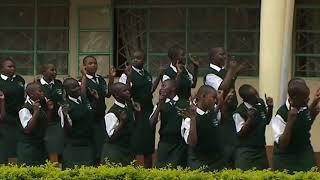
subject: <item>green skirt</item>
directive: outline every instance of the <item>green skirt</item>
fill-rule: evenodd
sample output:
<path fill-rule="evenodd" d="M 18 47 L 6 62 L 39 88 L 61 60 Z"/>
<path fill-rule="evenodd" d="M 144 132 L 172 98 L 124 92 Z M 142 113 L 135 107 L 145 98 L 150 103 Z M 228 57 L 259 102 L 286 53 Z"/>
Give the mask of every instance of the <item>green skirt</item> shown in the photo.
<path fill-rule="evenodd" d="M 276 170 L 283 170 L 287 169 L 289 172 L 300 171 L 307 171 L 311 169 L 312 167 L 316 166 L 313 150 L 311 146 L 303 151 L 294 153 L 285 153 L 277 152 L 276 146 L 274 152 L 273 157 L 273 169 Z"/>
<path fill-rule="evenodd" d="M 100 158 L 103 145 L 105 141 L 106 137 L 105 122 L 104 118 L 99 118 L 101 119 L 96 119 L 93 124 L 93 134 L 94 138 L 95 154 L 95 158 L 98 159 Z"/>
<path fill-rule="evenodd" d="M 20 129 L 19 125 L 15 124 L 4 124 L 2 128 L 3 128 L 3 139 L 6 146 L 4 146 L 4 150 L 6 153 L 7 158 L 13 158 L 17 157 L 17 152 L 18 136 L 21 129 Z"/>
<path fill-rule="evenodd" d="M 162 142 L 160 140 L 157 151 L 155 167 L 163 167 L 170 166 L 174 168 L 179 166 L 182 167 L 186 167 L 187 163 L 187 145 L 183 143 L 171 144 L 172 143 Z"/>
<path fill-rule="evenodd" d="M 6 146 L 3 135 L 3 128 L 0 128 L 0 164 L 6 164 L 8 162 L 7 151 L 6 153 L 6 148 L 3 147 L 7 147 Z"/>
<path fill-rule="evenodd" d="M 61 154 L 63 153 L 64 145 L 64 140 L 63 142 L 64 136 L 64 131 L 62 127 L 61 128 L 61 123 L 58 121 L 56 122 L 49 123 L 48 127 L 46 131 L 45 139 L 47 151 L 49 154 L 58 153 L 56 154 Z"/>
<path fill-rule="evenodd" d="M 135 127 L 133 132 L 132 139 L 133 150 L 136 155 L 140 155 L 151 154 L 154 152 L 155 140 L 155 132 L 153 128 L 152 128 L 150 124 L 149 117 L 152 112 L 144 112 L 142 119 L 136 119 Z"/>
<path fill-rule="evenodd" d="M 228 163 L 228 159 L 226 154 L 222 153 L 216 154 L 218 153 L 212 152 L 211 154 L 205 153 L 207 154 L 200 154 L 196 153 L 193 149 L 189 148 L 188 155 L 188 167 L 189 167 L 194 170 L 197 169 L 202 168 L 207 171 L 220 170 L 227 167 Z"/>
<path fill-rule="evenodd" d="M 87 166 L 91 166 L 95 165 L 95 155 L 93 146 L 91 145 L 75 146 L 70 144 L 66 144 L 63 153 L 63 161 L 62 165 L 63 169 L 70 168 L 75 168 L 73 167 L 77 165 L 79 166 L 83 165 Z"/>
<path fill-rule="evenodd" d="M 268 162 L 267 158 L 266 151 L 265 147 L 254 148 L 252 147 L 239 147 L 236 149 L 235 156 L 235 168 L 239 168 L 243 170 L 247 170 L 250 169 L 255 168 L 259 170 L 266 169 L 268 168 Z"/>
<path fill-rule="evenodd" d="M 103 147 L 101 155 L 101 162 L 108 163 L 108 162 L 113 163 L 119 163 L 122 165 L 129 165 L 134 159 L 134 155 L 131 151 L 129 147 L 122 147 L 114 144 L 108 143 L 110 142 L 105 142 L 103 146 Z"/>
<path fill-rule="evenodd" d="M 17 163 L 20 165 L 24 164 L 30 166 L 36 166 L 46 164 L 47 154 L 45 147 L 45 143 L 38 143 L 18 142 L 17 155 Z"/>

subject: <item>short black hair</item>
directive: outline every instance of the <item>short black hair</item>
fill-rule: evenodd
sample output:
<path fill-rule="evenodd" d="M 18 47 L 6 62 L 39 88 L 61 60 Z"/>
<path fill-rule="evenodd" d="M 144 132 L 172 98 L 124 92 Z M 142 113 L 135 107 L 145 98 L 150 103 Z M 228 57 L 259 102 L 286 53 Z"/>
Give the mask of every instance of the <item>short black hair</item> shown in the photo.
<path fill-rule="evenodd" d="M 181 47 L 177 45 L 175 45 L 171 47 L 168 49 L 168 56 L 170 60 L 174 59 L 176 57 L 180 51 L 183 51 L 184 53 L 184 49 Z"/>
<path fill-rule="evenodd" d="M 225 49 L 222 47 L 213 47 L 215 48 L 210 48 L 208 52 L 208 60 L 211 61 L 216 55 L 219 49 Z"/>
<path fill-rule="evenodd" d="M 142 50 L 138 49 L 139 50 L 135 50 L 133 54 L 133 57 L 136 58 L 142 56 L 140 55 L 144 56 L 144 52 Z"/>
<path fill-rule="evenodd" d="M 118 82 L 115 83 L 110 86 L 110 92 L 113 97 L 116 97 L 118 95 L 119 91 L 122 87 L 126 86 L 128 85 Z"/>
<path fill-rule="evenodd" d="M 305 93 L 310 93 L 310 91 L 306 83 L 303 79 L 299 78 L 294 78 L 290 80 L 288 84 L 288 95 L 291 97 L 305 95 Z"/>
<path fill-rule="evenodd" d="M 31 95 L 29 94 L 35 90 L 35 89 L 40 87 L 41 89 L 41 86 L 39 82 L 37 81 L 32 82 L 28 83 L 26 87 L 26 91 L 27 95 Z"/>
<path fill-rule="evenodd" d="M 84 57 L 83 60 L 82 59 L 84 66 L 87 62 L 87 59 L 90 58 L 97 60 L 96 59 L 95 57 L 91 55 L 88 55 Z"/>
<path fill-rule="evenodd" d="M 248 84 L 245 84 L 241 85 L 238 91 L 239 92 L 239 96 L 245 101 L 247 101 L 249 96 L 251 95 L 250 92 L 251 89 L 255 89 L 254 87 Z"/>
<path fill-rule="evenodd" d="M 50 66 L 54 66 L 55 68 L 55 65 L 50 63 L 42 65 L 41 69 L 41 73 L 44 73 L 46 70 L 47 72 L 47 70 Z"/>
<path fill-rule="evenodd" d="M 0 62 L 0 68 L 3 68 L 3 64 L 8 61 L 11 61 L 14 65 L 15 63 L 15 62 L 12 57 L 7 57 L 3 58 Z"/>
<path fill-rule="evenodd" d="M 63 82 L 63 86 L 66 91 L 70 89 L 72 86 L 73 85 L 79 82 L 75 79 L 73 78 L 66 78 Z"/>
<path fill-rule="evenodd" d="M 198 99 L 202 97 L 205 97 L 208 93 L 212 92 L 216 92 L 216 90 L 212 87 L 208 85 L 202 85 L 198 90 L 196 95 L 196 99 Z"/>
<path fill-rule="evenodd" d="M 172 86 L 172 88 L 177 89 L 177 81 L 173 79 L 168 79 L 164 81 L 161 83 L 166 83 L 164 82 L 169 83 L 170 86 Z"/>

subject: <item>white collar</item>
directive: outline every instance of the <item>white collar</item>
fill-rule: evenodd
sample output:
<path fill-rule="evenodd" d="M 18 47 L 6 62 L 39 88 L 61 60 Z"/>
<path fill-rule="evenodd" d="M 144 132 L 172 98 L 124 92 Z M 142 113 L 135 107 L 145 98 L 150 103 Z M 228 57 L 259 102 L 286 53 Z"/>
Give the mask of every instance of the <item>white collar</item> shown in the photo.
<path fill-rule="evenodd" d="M 40 80 L 40 83 L 43 85 L 48 84 L 46 85 L 54 84 L 54 80 L 52 80 L 52 81 L 48 83 L 48 82 L 44 80 L 43 76 Z"/>
<path fill-rule="evenodd" d="M 26 102 L 32 105 L 34 104 L 34 102 L 27 94 L 26 101 Z"/>
<path fill-rule="evenodd" d="M 202 115 L 209 113 L 207 112 L 206 112 L 197 107 L 196 110 L 197 114 Z"/>
<path fill-rule="evenodd" d="M 224 68 L 221 68 L 218 66 L 211 63 L 210 64 L 210 68 L 211 68 L 219 72 L 219 71 L 223 69 Z"/>
<path fill-rule="evenodd" d="M 0 75 L 3 80 L 7 80 L 9 77 L 3 74 Z M 11 77 L 14 78 L 16 77 L 16 74 L 15 74 Z"/>
<path fill-rule="evenodd" d="M 68 96 L 69 99 L 74 102 L 78 104 L 79 104 L 78 100 L 82 101 L 81 100 L 81 96 L 80 95 L 77 99 L 70 96 Z"/>
<path fill-rule="evenodd" d="M 139 69 L 133 66 L 132 65 L 132 69 L 141 75 L 141 71 L 145 71 L 143 69 Z"/>
<path fill-rule="evenodd" d="M 172 100 L 176 102 L 179 100 L 179 97 L 176 95 Z M 167 98 L 166 97 L 165 103 L 167 103 L 171 101 L 171 99 Z"/>
<path fill-rule="evenodd" d="M 86 76 L 88 79 L 92 79 L 98 77 L 96 75 L 92 76 L 88 74 L 86 74 Z"/>
<path fill-rule="evenodd" d="M 244 105 L 249 109 L 251 109 L 253 106 L 250 104 L 246 102 L 244 102 Z"/>
<path fill-rule="evenodd" d="M 290 104 L 288 99 L 287 99 L 285 104 L 287 109 L 290 110 L 289 107 L 290 109 Z M 303 111 L 307 109 L 307 107 L 302 107 L 297 111 L 299 112 Z"/>
<path fill-rule="evenodd" d="M 120 107 L 123 108 L 127 107 L 126 106 L 126 105 L 121 103 L 116 100 L 115 99 L 115 104 Z"/>
<path fill-rule="evenodd" d="M 178 73 L 177 72 L 177 68 L 174 66 L 173 66 L 172 62 L 170 65 L 170 68 L 172 68 L 174 72 Z"/>

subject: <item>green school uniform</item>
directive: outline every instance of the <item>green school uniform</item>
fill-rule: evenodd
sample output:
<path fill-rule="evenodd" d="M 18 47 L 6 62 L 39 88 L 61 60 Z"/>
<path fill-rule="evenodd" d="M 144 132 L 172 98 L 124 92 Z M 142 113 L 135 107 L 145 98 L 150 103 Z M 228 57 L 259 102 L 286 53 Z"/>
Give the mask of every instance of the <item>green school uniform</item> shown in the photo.
<path fill-rule="evenodd" d="M 198 141 L 195 147 L 190 148 L 189 152 L 188 161 L 188 166 L 192 169 L 197 169 L 205 166 L 209 170 L 216 170 L 223 169 L 227 164 L 227 160 L 225 152 L 224 154 L 223 146 L 221 146 L 220 140 L 221 140 L 219 132 L 219 121 L 217 118 L 217 113 L 213 112 L 201 114 L 197 114 L 196 121 L 197 137 Z"/>
<path fill-rule="evenodd" d="M 96 75 L 96 76 L 92 78 L 87 76 L 87 96 L 90 103 L 94 111 L 94 117 L 93 126 L 94 132 L 93 130 L 95 148 L 96 150 L 96 158 L 100 158 L 101 154 L 102 147 L 105 140 L 105 131 L 104 127 L 105 127 L 104 121 L 104 117 L 106 112 L 106 106 L 105 99 L 107 94 L 107 90 L 108 90 L 106 82 L 102 76 L 98 75 Z M 90 94 L 89 89 L 94 90 L 96 90 L 99 96 L 99 99 L 97 99 Z"/>
<path fill-rule="evenodd" d="M 259 98 L 259 102 L 255 105 L 253 107 L 257 109 L 257 113 L 256 117 L 253 122 L 250 131 L 246 135 L 242 136 L 238 136 L 237 148 L 235 155 L 235 167 L 240 169 L 247 170 L 253 168 L 260 169 L 264 169 L 268 168 L 268 164 L 265 146 L 266 145 L 265 138 L 265 131 L 266 125 L 268 125 L 271 120 L 266 117 L 267 111 L 266 106 L 263 100 Z M 247 113 L 249 109 L 244 103 L 240 104 L 235 113 L 239 113 L 241 117 L 245 120 L 247 119 Z"/>
<path fill-rule="evenodd" d="M 45 142 L 46 140 L 46 147 L 49 154 L 54 153 L 62 154 L 64 145 L 63 142 L 63 138 L 64 134 L 62 126 L 61 128 L 60 118 L 58 114 L 59 105 L 62 103 L 63 99 L 63 85 L 61 81 L 56 79 L 52 82 L 48 83 L 43 79 L 38 80 L 38 81 L 41 85 L 43 89 L 45 96 L 52 101 L 53 101 L 54 105 L 53 115 L 52 120 L 48 123 L 48 127 L 46 133 Z"/>
<path fill-rule="evenodd" d="M 310 114 L 310 109 L 306 108 L 298 112 L 297 119 L 293 127 L 292 134 L 290 142 L 286 148 L 280 148 L 278 143 L 274 142 L 273 163 L 273 168 L 276 170 L 282 170 L 286 169 L 291 172 L 296 171 L 305 171 L 310 170 L 311 167 L 315 166 L 315 162 L 313 149 L 310 142 L 310 130 L 314 120 L 311 119 Z M 286 123 L 288 116 L 288 109 L 285 104 L 278 109 L 277 113 Z"/>
<path fill-rule="evenodd" d="M 193 81 L 186 70 L 184 70 L 181 75 L 180 78 L 181 76 L 179 83 L 177 85 L 177 95 L 180 97 L 178 98 L 183 98 L 188 100 L 191 95 L 192 81 Z M 177 71 L 176 73 L 170 66 L 165 70 L 164 75 L 167 75 L 171 79 L 175 79 L 177 75 Z"/>
<path fill-rule="evenodd" d="M 126 113 L 128 118 L 127 120 L 127 124 L 122 127 L 116 139 L 114 140 L 108 137 L 103 146 L 101 157 L 101 160 L 106 162 L 108 161 L 114 163 L 119 163 L 123 165 L 129 165 L 134 159 L 134 154 L 132 150 L 132 134 L 134 126 L 134 118 L 132 108 L 133 107 L 129 104 L 125 107 L 120 107 L 119 105 L 115 104 L 110 108 L 110 109 L 108 113 L 113 113 L 118 119 L 119 121 L 119 116 L 122 112 Z M 108 121 L 108 119 L 105 120 Z"/>
<path fill-rule="evenodd" d="M 182 166 L 180 167 L 185 167 L 187 163 L 187 146 L 183 139 L 181 135 L 181 126 L 183 118 L 179 115 L 177 111 L 177 107 L 181 109 L 187 107 L 188 102 L 182 98 L 175 102 L 175 104 L 171 104 L 169 101 L 161 105 L 160 110 L 160 119 L 161 123 L 159 131 L 160 136 L 160 140 L 158 145 L 156 163 L 156 167 L 164 167 L 170 165 L 173 167 Z"/>
<path fill-rule="evenodd" d="M 72 168 L 76 165 L 94 165 L 95 161 L 95 152 L 93 140 L 93 113 L 92 108 L 89 102 L 84 98 L 82 98 L 81 102 L 75 102 L 68 97 L 66 101 L 69 105 L 68 114 L 72 122 L 71 128 L 70 132 L 66 131 L 65 136 L 65 145 L 63 155 L 63 168 Z"/>
<path fill-rule="evenodd" d="M 0 157 L 5 157 L 5 162 L 9 158 L 16 157 L 17 149 L 17 136 L 21 127 L 18 113 L 21 108 L 24 104 L 25 98 L 24 94 L 25 94 L 24 90 L 25 80 L 21 76 L 17 75 L 11 79 L 4 79 L 2 74 L 1 76 L 0 81 L 0 90 L 4 92 L 5 97 L 5 101 L 6 115 L 3 121 L 0 126 L 1 131 L 0 142 L 5 144 L 5 146 L 1 146 L 0 153 Z M 2 158 L 1 163 L 5 163 Z"/>
<path fill-rule="evenodd" d="M 38 117 L 36 120 L 36 125 L 33 130 L 29 133 L 24 132 L 22 129 L 20 134 L 21 134 L 19 138 L 17 152 L 17 163 L 20 164 L 24 164 L 32 166 L 38 165 L 45 164 L 45 160 L 47 159 L 47 153 L 46 151 L 44 139 L 46 130 L 48 123 L 47 119 L 47 115 L 44 109 L 42 107 L 39 112 Z M 33 114 L 33 109 L 32 104 L 29 103 L 31 102 L 27 102 L 23 107 L 29 110 L 30 114 Z"/>
<path fill-rule="evenodd" d="M 141 107 L 142 113 L 141 119 L 136 119 L 135 127 L 133 133 L 133 149 L 136 154 L 152 154 L 154 151 L 155 133 L 150 124 L 149 119 L 153 109 L 152 97 L 153 98 L 151 90 L 152 88 L 152 76 L 145 70 L 140 74 L 134 70 L 132 72 L 132 78 L 131 82 L 132 82 L 131 90 L 132 96 L 134 101 L 140 103 Z M 140 118 L 139 116 L 135 118 Z"/>

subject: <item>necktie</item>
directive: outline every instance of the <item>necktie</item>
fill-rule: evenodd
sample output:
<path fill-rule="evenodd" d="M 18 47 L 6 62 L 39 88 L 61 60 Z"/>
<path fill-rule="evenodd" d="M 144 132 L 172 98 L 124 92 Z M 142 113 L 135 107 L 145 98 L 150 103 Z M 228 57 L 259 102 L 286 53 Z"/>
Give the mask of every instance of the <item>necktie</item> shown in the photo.
<path fill-rule="evenodd" d="M 81 99 L 78 98 L 77 101 L 78 104 L 81 104 Z"/>
<path fill-rule="evenodd" d="M 170 103 L 173 107 L 174 106 L 176 102 L 172 99 L 171 98 Z"/>

